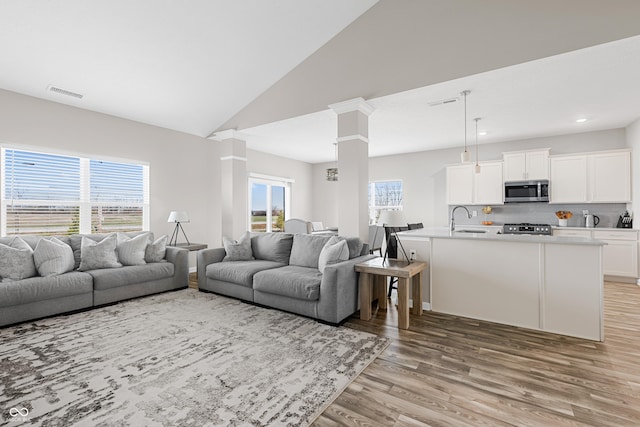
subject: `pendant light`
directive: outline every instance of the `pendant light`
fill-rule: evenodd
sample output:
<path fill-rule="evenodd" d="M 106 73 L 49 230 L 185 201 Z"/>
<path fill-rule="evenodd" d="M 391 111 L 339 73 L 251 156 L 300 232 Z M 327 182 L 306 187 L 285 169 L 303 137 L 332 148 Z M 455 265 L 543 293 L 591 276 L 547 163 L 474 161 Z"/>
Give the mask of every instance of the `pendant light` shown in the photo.
<path fill-rule="evenodd" d="M 333 143 L 334 145 L 334 149 L 335 167 L 329 168 L 326 169 L 326 180 L 329 181 L 334 181 L 332 182 L 338 181 L 338 169 L 337 165 L 338 161 L 338 150 L 337 143 Z"/>
<path fill-rule="evenodd" d="M 467 96 L 470 92 L 470 90 L 465 90 L 460 93 L 463 97 L 464 101 L 464 150 L 461 154 L 461 163 L 465 163 L 470 161 L 470 156 L 467 150 Z"/>
<path fill-rule="evenodd" d="M 480 118 L 476 118 L 474 119 L 475 123 L 475 142 L 476 156 L 475 173 L 480 173 L 481 169 L 481 168 L 478 162 L 478 121 L 482 119 Z"/>

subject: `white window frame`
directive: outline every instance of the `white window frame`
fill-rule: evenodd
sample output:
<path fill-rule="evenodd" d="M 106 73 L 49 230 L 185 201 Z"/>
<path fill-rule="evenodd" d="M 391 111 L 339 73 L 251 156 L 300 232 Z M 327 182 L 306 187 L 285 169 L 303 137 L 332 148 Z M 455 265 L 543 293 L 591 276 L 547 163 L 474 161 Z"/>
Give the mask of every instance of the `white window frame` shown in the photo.
<path fill-rule="evenodd" d="M 117 158 L 96 157 L 40 147 L 31 147 L 9 144 L 0 144 L 0 236 L 7 236 L 6 210 L 10 202 L 6 200 L 5 183 L 5 172 L 4 168 L 7 150 L 25 151 L 48 155 L 75 157 L 80 159 L 80 196 L 79 201 L 72 201 L 56 200 L 60 205 L 79 206 L 79 232 L 83 234 L 91 234 L 91 211 L 93 206 L 113 206 L 115 202 L 90 202 L 90 160 L 134 164 L 143 168 L 143 203 L 126 203 L 125 207 L 141 207 L 143 212 L 142 219 L 142 229 L 146 231 L 150 229 L 150 195 L 149 164 L 146 162 Z M 24 200 L 25 204 L 34 205 L 50 205 L 52 201 Z"/>
<path fill-rule="evenodd" d="M 296 181 L 292 179 L 260 174 L 250 173 L 248 177 L 248 195 L 247 230 L 251 230 L 252 206 L 252 184 L 262 184 L 267 186 L 266 205 L 266 228 L 265 232 L 272 232 L 272 213 L 270 208 L 272 205 L 272 186 L 284 187 L 285 191 L 284 209 L 285 213 L 285 221 L 289 219 L 291 215 L 291 200 L 292 184 Z"/>
<path fill-rule="evenodd" d="M 404 200 L 404 183 L 402 179 L 385 179 L 383 180 L 376 180 L 368 182 L 368 192 L 373 194 L 374 197 L 371 198 L 368 208 L 369 212 L 369 220 L 373 223 L 377 223 L 378 218 L 376 215 L 376 211 L 389 210 L 396 210 L 403 211 L 403 200 L 402 200 L 400 205 L 392 205 L 378 206 L 371 203 L 375 203 L 375 188 L 376 184 L 382 183 L 397 182 L 401 183 L 402 187 L 402 198 Z"/>

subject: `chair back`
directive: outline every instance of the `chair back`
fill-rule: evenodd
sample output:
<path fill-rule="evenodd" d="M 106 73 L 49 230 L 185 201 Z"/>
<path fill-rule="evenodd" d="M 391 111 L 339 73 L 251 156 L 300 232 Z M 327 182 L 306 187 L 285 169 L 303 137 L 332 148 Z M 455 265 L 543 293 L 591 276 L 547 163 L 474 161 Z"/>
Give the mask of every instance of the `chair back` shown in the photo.
<path fill-rule="evenodd" d="M 408 229 L 411 230 L 416 229 L 420 229 L 424 228 L 423 223 L 415 223 L 411 224 L 408 224 Z"/>
<path fill-rule="evenodd" d="M 376 251 L 380 251 L 381 255 L 382 245 L 384 237 L 384 227 L 376 225 L 369 225 L 369 234 L 368 238 L 369 248 L 369 253 L 373 254 L 372 253 Z"/>
<path fill-rule="evenodd" d="M 294 234 L 310 234 L 312 231 L 312 223 L 301 219 L 290 219 L 285 221 L 284 226 L 284 232 Z"/>
<path fill-rule="evenodd" d="M 398 246 L 396 237 L 391 235 L 397 232 L 410 230 L 408 226 L 384 226 L 386 239 L 387 243 L 387 254 L 388 258 L 392 258 L 397 259 L 397 246 Z"/>

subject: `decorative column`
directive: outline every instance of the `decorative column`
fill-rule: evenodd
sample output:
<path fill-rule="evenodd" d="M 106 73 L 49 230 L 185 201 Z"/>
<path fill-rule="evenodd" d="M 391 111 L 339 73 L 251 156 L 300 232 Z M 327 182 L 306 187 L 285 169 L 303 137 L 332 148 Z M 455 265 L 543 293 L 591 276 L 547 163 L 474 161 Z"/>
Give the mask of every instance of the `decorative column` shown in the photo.
<path fill-rule="evenodd" d="M 364 242 L 368 242 L 368 227 L 369 223 L 368 202 L 368 118 L 374 109 L 362 98 L 357 98 L 328 106 L 338 115 L 338 130 L 337 134 L 338 154 L 338 192 L 337 196 L 338 212 L 338 226 L 340 235 L 360 237 Z"/>
<path fill-rule="evenodd" d="M 221 196 L 220 204 L 221 210 L 221 226 L 222 236 L 237 239 L 247 230 L 248 206 L 247 207 L 248 195 L 246 144 L 244 136 L 235 130 L 226 130 L 215 134 L 214 139 L 220 142 L 220 150 Z"/>

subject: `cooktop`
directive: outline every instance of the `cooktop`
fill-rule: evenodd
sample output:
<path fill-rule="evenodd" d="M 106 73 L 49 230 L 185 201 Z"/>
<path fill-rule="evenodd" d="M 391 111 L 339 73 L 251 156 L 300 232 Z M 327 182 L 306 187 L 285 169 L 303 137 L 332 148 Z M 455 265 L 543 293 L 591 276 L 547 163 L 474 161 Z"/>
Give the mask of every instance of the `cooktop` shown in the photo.
<path fill-rule="evenodd" d="M 521 223 L 517 224 L 513 223 L 505 223 L 503 227 L 503 234 L 521 234 L 544 235 L 552 235 L 552 229 L 551 225 L 547 224 L 541 224 Z"/>

